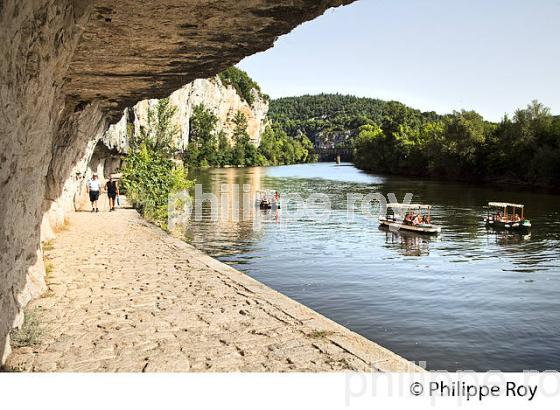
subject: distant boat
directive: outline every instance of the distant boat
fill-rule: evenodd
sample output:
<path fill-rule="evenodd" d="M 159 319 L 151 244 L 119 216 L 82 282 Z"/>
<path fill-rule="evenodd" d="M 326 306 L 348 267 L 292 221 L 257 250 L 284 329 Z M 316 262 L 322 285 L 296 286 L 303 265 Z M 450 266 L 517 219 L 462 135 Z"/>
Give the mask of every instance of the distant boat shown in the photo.
<path fill-rule="evenodd" d="M 261 209 L 280 209 L 280 196 L 277 191 L 269 190 L 264 191 L 258 191 L 256 194 L 256 198 L 255 205 Z"/>
<path fill-rule="evenodd" d="M 419 204 L 407 204 L 389 203 L 387 206 L 387 211 L 385 216 L 379 217 L 380 226 L 393 227 L 399 229 L 420 233 L 429 234 L 437 234 L 441 232 L 441 226 L 437 225 L 431 223 L 431 205 Z M 399 219 L 402 217 L 394 213 L 396 209 L 404 210 L 404 219 Z M 422 210 L 424 210 L 426 214 L 422 215 Z"/>
<path fill-rule="evenodd" d="M 525 217 L 523 204 L 517 204 L 501 202 L 489 202 L 487 207 L 487 215 L 484 219 L 486 226 L 498 229 L 515 230 L 526 230 L 531 228 L 531 221 L 525 218 Z M 497 213 L 491 213 L 491 209 L 498 209 Z"/>

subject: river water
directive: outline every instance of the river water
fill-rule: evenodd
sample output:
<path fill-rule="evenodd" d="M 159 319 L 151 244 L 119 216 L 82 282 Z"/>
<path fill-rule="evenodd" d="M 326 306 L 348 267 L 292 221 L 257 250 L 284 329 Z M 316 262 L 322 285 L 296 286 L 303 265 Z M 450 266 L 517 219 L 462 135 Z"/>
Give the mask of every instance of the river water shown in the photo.
<path fill-rule="evenodd" d="M 192 216 L 185 233 L 186 239 L 198 248 L 358 333 L 415 362 L 425 362 L 429 370 L 495 370 L 510 371 L 560 369 L 560 223 L 559 196 L 503 188 L 365 174 L 349 164 L 318 163 L 277 167 L 194 170 L 191 174 L 206 192 L 220 194 L 228 213 L 212 218 L 209 200 L 203 203 L 201 217 Z M 348 211 L 348 194 L 393 193 L 400 202 L 407 193 L 413 193 L 413 201 L 433 204 L 432 221 L 443 226 L 442 235 L 429 237 L 403 232 L 393 233 L 379 229 L 375 211 L 358 201 L 352 216 Z M 281 192 L 281 202 L 289 194 L 298 194 L 304 200 L 312 194 L 323 193 L 329 196 L 331 212 L 326 212 L 320 201 L 308 202 L 304 212 L 294 199 L 277 211 L 261 211 L 251 204 L 238 212 L 233 211 L 236 201 L 230 184 L 246 184 L 249 191 L 272 189 Z M 523 202 L 534 227 L 528 235 L 488 231 L 481 220 L 487 211 L 482 207 L 489 201 Z"/>

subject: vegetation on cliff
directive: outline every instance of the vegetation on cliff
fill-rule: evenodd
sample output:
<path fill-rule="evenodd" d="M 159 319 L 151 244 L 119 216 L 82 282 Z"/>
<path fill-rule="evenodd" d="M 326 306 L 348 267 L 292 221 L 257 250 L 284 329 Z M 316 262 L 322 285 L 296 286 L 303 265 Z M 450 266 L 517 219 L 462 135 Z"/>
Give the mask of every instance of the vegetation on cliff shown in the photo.
<path fill-rule="evenodd" d="M 519 182 L 541 186 L 560 187 L 560 118 L 551 116 L 549 109 L 535 100 L 524 109 L 518 109 L 512 118 L 506 116 L 497 124 L 486 121 L 476 112 L 463 110 L 444 115 L 416 110 L 394 101 L 387 102 L 379 100 L 334 94 L 284 98 L 271 101 L 269 117 L 289 135 L 294 136 L 304 133 L 310 136 L 316 146 L 324 145 L 353 147 L 355 164 L 362 169 L 374 172 L 480 181 L 498 180 Z"/>
<path fill-rule="evenodd" d="M 158 101 L 155 107 L 149 107 L 147 125 L 141 128 L 138 136 L 131 139 L 129 152 L 124 164 L 122 184 L 126 190 L 128 199 L 147 219 L 164 226 L 167 219 L 168 197 L 171 193 L 186 189 L 192 186 L 193 182 L 188 180 L 185 169 L 182 164 L 170 159 L 174 149 L 173 144 L 177 136 L 178 130 L 171 121 L 176 109 L 166 98 Z"/>
<path fill-rule="evenodd" d="M 314 159 L 312 142 L 304 135 L 299 135 L 295 138 L 290 138 L 281 128 L 268 125 L 261 137 L 261 142 L 258 147 L 252 142 L 247 131 L 247 120 L 243 113 L 237 112 L 233 120 L 234 125 L 231 144 L 223 131 L 218 130 L 216 116 L 208 109 L 202 105 L 195 106 L 190 122 L 190 136 L 189 143 L 184 154 L 183 159 L 186 165 L 194 167 L 215 166 L 257 166 L 289 164 L 300 162 L 308 162 Z"/>
<path fill-rule="evenodd" d="M 264 98 L 268 100 L 268 96 L 262 93 L 258 84 L 244 71 L 234 66 L 231 66 L 217 75 L 225 86 L 231 85 L 235 89 L 238 95 L 242 98 L 251 106 L 254 102 L 254 95 L 252 90 L 254 90 L 260 94 Z"/>

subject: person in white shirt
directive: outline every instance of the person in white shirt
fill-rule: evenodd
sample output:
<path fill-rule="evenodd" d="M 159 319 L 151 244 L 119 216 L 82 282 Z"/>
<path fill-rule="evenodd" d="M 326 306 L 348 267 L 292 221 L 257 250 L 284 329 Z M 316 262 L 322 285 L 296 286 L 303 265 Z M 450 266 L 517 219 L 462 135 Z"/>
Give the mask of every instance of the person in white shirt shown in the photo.
<path fill-rule="evenodd" d="M 99 212 L 98 206 L 98 202 L 100 191 L 100 183 L 98 179 L 97 174 L 93 174 L 92 179 L 88 180 L 87 186 L 89 194 L 90 201 L 92 205 L 92 208 L 91 212 Z"/>

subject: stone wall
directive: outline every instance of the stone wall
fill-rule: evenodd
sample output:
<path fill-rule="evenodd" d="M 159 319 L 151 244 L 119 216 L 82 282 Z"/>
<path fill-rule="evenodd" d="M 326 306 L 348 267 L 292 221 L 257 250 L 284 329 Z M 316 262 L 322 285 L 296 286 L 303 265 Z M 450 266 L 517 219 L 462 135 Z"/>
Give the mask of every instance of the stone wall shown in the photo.
<path fill-rule="evenodd" d="M 244 57 L 271 47 L 277 37 L 292 30 L 295 26 L 320 14 L 329 7 L 348 3 L 352 0 L 299 0 L 281 1 L 259 0 L 160 0 L 152 2 L 125 0 L 4 0 L 0 2 L 0 156 L 0 359 L 5 359 L 9 350 L 9 330 L 22 322 L 22 306 L 43 289 L 42 273 L 41 226 L 44 238 L 51 234 L 47 228 L 64 221 L 64 212 L 74 207 L 74 194 L 83 182 L 84 161 L 95 148 L 94 141 L 102 137 L 109 123 L 119 120 L 124 108 L 146 98 L 160 98 L 197 78 L 207 78 L 236 63 Z"/>

